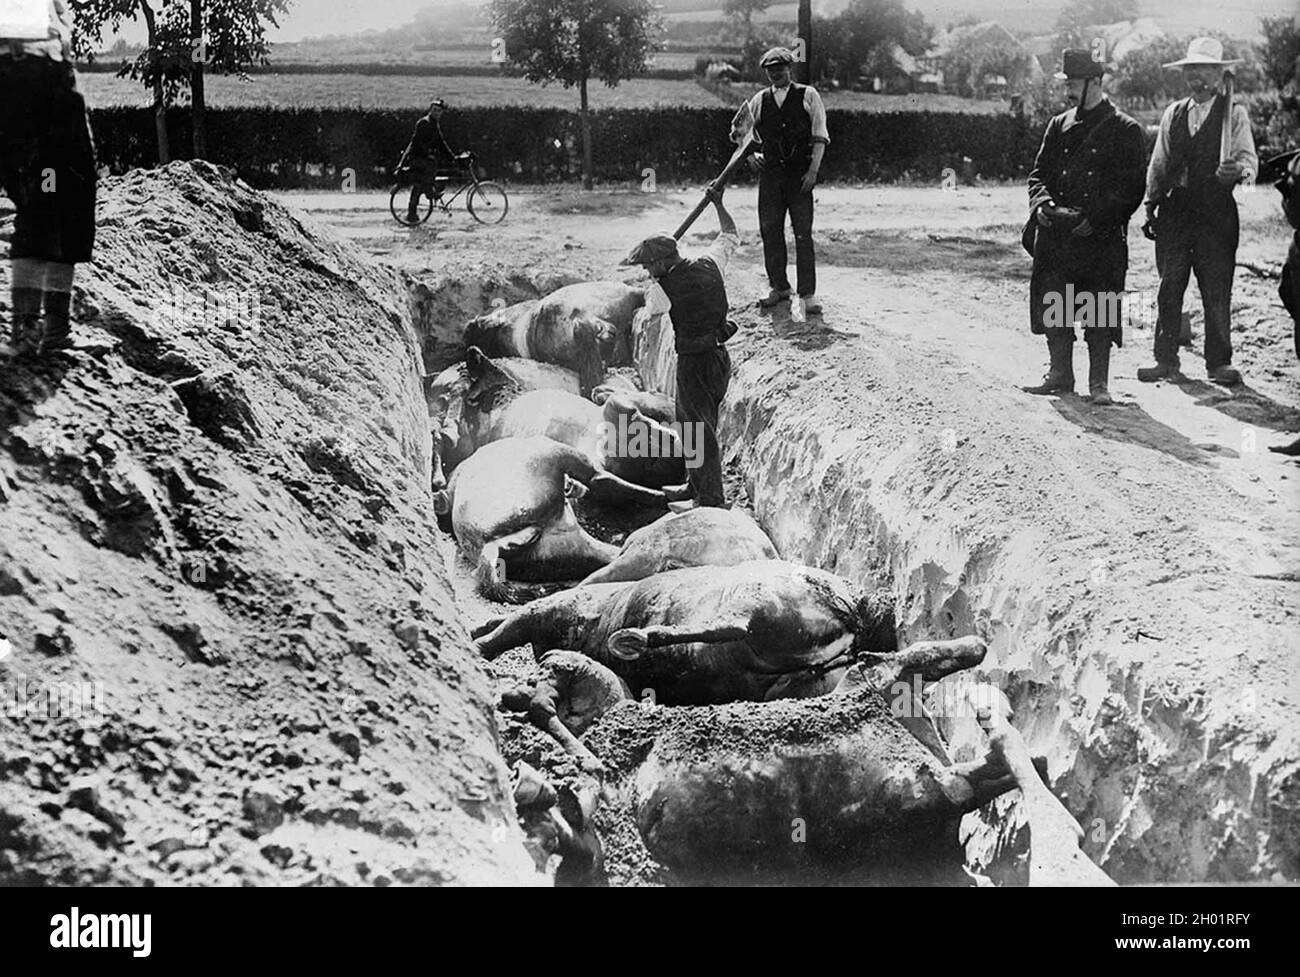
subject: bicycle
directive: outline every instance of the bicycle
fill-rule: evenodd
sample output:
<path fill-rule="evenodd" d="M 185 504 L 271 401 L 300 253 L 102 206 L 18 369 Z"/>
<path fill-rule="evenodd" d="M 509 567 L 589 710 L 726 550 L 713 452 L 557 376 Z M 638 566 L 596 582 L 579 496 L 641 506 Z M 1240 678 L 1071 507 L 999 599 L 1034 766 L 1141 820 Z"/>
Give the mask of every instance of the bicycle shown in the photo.
<path fill-rule="evenodd" d="M 393 186 L 390 195 L 390 211 L 395 220 L 404 227 L 414 227 L 427 221 L 437 205 L 446 215 L 451 213 L 451 205 L 465 192 L 467 209 L 477 222 L 487 225 L 499 224 L 506 216 L 509 206 L 508 196 L 503 188 L 495 182 L 479 180 L 474 165 L 474 153 L 465 152 L 454 158 L 467 171 L 468 177 L 450 197 L 445 197 L 441 191 L 452 181 L 451 177 L 435 177 L 432 185 L 433 193 L 429 192 L 430 187 L 423 187 L 417 206 L 417 219 L 413 223 L 408 219 L 409 197 L 413 182 L 401 179 L 410 175 L 411 167 L 400 165 L 396 172 L 399 182 Z"/>

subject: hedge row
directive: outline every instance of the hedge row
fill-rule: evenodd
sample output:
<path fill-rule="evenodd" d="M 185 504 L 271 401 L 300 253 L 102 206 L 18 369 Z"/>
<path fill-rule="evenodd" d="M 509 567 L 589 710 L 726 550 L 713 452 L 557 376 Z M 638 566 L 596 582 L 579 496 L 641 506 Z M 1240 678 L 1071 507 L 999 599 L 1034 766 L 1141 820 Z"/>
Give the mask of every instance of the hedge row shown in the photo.
<path fill-rule="evenodd" d="M 338 188 L 350 169 L 358 188 L 382 187 L 391 182 L 391 169 L 408 140 L 419 111 L 311 108 L 224 108 L 207 110 L 208 144 L 211 161 L 232 166 L 252 185 L 264 188 Z M 981 116 L 953 113 L 864 113 L 831 109 L 827 118 L 833 141 L 821 171 L 827 180 L 939 179 L 944 168 L 966 169 L 990 177 L 1018 177 L 1028 171 L 1040 134 L 1013 116 Z M 603 183 L 640 185 L 646 168 L 654 168 L 656 183 L 697 182 L 713 178 L 734 148 L 727 140 L 732 109 L 720 108 L 607 109 L 591 112 L 596 178 Z M 533 183 L 576 180 L 581 172 L 580 119 L 575 111 L 528 107 L 487 107 L 456 110 L 443 126 L 454 148 L 472 150 L 489 179 Z M 102 164 L 116 172 L 157 163 L 154 114 L 144 107 L 97 108 L 91 113 Z M 174 154 L 184 158 L 192 141 L 189 109 L 171 109 L 167 122 Z"/>

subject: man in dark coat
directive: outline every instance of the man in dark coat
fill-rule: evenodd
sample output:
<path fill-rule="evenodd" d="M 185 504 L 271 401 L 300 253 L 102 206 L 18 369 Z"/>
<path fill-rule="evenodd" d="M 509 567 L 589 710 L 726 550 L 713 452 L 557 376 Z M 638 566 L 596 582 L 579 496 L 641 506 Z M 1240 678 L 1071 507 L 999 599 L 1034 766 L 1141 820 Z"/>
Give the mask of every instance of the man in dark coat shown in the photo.
<path fill-rule="evenodd" d="M 663 235 L 646 238 L 620 264 L 644 266 L 655 282 L 646 295 L 646 309 L 653 314 L 667 313 L 672 324 L 677 362 L 677 412 L 680 423 L 698 425 L 703 458 L 698 466 L 687 465 L 688 485 L 667 487 L 663 490 L 675 512 L 698 506 L 726 507 L 717 429 L 719 409 L 730 380 L 730 358 L 724 344 L 737 330 L 728 318 L 729 305 L 724 278 L 726 268 L 739 243 L 735 221 L 723 205 L 723 190 L 711 184 L 706 192 L 717 213 L 721 230 L 705 254 L 688 259 L 678 253 L 676 239 Z"/>
<path fill-rule="evenodd" d="M 10 252 L 13 320 L 8 344 L 0 346 L 0 353 L 47 359 L 71 346 L 71 304 L 75 265 L 92 259 L 95 236 L 96 156 L 85 100 L 77 88 L 72 49 L 72 11 L 66 0 L 51 0 L 45 18 L 20 30 L 8 28 L 21 36 L 0 36 L 0 189 L 14 202 L 16 213 Z"/>
<path fill-rule="evenodd" d="M 418 220 L 418 207 L 421 194 L 425 193 L 436 199 L 441 192 L 437 179 L 440 173 L 451 165 L 455 155 L 445 140 L 440 124 L 446 105 L 442 99 L 436 99 L 430 105 L 428 112 L 417 121 L 410 141 L 404 153 L 401 164 L 411 168 L 412 186 L 408 207 L 407 221 L 415 224 Z"/>
<path fill-rule="evenodd" d="M 1042 384 L 1024 389 L 1034 394 L 1073 393 L 1074 387 L 1072 355 L 1075 321 L 1082 325 L 1089 350 L 1091 402 L 1100 406 L 1112 403 L 1108 390 L 1110 346 L 1122 344 L 1122 298 L 1128 265 L 1127 222 L 1143 200 L 1145 168 L 1145 142 L 1141 126 L 1110 103 L 1100 85 L 1105 69 L 1087 50 L 1064 51 L 1063 68 L 1055 77 L 1066 82 L 1070 109 L 1050 120 L 1028 182 L 1030 214 L 1023 241 L 1034 260 L 1030 289 L 1031 332 L 1046 336 L 1050 366 Z"/>
<path fill-rule="evenodd" d="M 1270 160 L 1268 166 L 1273 173 L 1281 175 L 1276 185 L 1283 198 L 1283 210 L 1295 233 L 1282 271 L 1279 293 L 1284 306 L 1293 319 L 1293 339 L 1296 355 L 1300 359 L 1300 151 L 1294 151 Z M 1290 455 L 1300 455 L 1300 438 L 1287 445 L 1269 447 L 1274 452 Z"/>

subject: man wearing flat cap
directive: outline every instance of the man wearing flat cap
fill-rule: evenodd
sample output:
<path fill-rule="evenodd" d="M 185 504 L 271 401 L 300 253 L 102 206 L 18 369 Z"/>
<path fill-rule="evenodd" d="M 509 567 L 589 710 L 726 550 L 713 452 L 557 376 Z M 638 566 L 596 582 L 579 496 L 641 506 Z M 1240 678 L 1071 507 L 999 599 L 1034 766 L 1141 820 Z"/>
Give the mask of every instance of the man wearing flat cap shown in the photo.
<path fill-rule="evenodd" d="M 787 212 L 794 234 L 798 294 L 808 316 L 822 313 L 816 294 L 815 252 L 812 235 L 813 213 L 812 192 L 829 138 L 823 102 L 814 87 L 791 83 L 794 54 L 780 47 L 768 50 L 759 61 L 771 84 L 742 105 L 733 122 L 733 130 L 752 128 L 759 151 L 751 159 L 761 170 L 758 201 L 759 221 L 770 291 L 758 304 L 767 309 L 789 299 L 791 291 L 788 277 L 785 226 Z"/>
<path fill-rule="evenodd" d="M 1235 184 L 1253 180 L 1259 166 L 1246 106 L 1234 104 L 1229 117 L 1226 95 L 1218 91 L 1227 67 L 1238 62 L 1224 60 L 1222 44 L 1208 36 L 1190 41 L 1187 57 L 1164 66 L 1181 68 L 1190 96 L 1173 104 L 1164 112 L 1148 170 L 1145 232 L 1155 239 L 1156 261 L 1161 280 L 1154 343 L 1155 367 L 1138 369 L 1138 379 L 1147 382 L 1181 378 L 1178 352 L 1183 301 L 1191 273 L 1195 271 L 1205 313 L 1204 356 L 1209 379 L 1224 386 L 1240 383 L 1240 374 L 1231 364 L 1233 354 L 1230 331 L 1231 297 L 1239 232 L 1238 209 L 1232 193 Z M 1226 158 L 1220 158 L 1226 128 L 1228 151 Z"/>
<path fill-rule="evenodd" d="M 1089 389 L 1092 404 L 1103 407 L 1112 403 L 1108 390 L 1110 346 L 1122 344 L 1121 300 L 1128 266 L 1127 223 L 1141 203 L 1144 189 L 1145 142 L 1141 125 L 1114 107 L 1101 88 L 1105 67 L 1086 50 L 1066 50 L 1063 56 L 1063 70 L 1054 76 L 1065 83 L 1070 109 L 1050 120 L 1028 182 L 1030 214 L 1022 241 L 1034 259 L 1030 288 L 1031 333 L 1046 336 L 1050 366 L 1041 385 L 1023 388 L 1034 395 L 1074 392 L 1073 349 L 1076 322 L 1082 327 L 1089 354 Z"/>
<path fill-rule="evenodd" d="M 646 308 L 650 314 L 668 314 L 673 327 L 676 356 L 677 415 L 681 423 L 699 425 L 699 441 L 703 446 L 701 465 L 687 468 L 688 484 L 663 489 L 674 511 L 701 506 L 726 507 L 717 429 L 719 408 L 730 381 L 730 358 L 724 344 L 737 329 L 728 319 L 729 305 L 723 276 L 739 241 L 735 223 L 722 201 L 722 190 L 711 185 L 706 192 L 718 215 L 721 232 L 702 256 L 688 259 L 679 254 L 676 240 L 664 234 L 644 239 L 620 264 L 644 266 L 656 283 L 647 291 Z"/>

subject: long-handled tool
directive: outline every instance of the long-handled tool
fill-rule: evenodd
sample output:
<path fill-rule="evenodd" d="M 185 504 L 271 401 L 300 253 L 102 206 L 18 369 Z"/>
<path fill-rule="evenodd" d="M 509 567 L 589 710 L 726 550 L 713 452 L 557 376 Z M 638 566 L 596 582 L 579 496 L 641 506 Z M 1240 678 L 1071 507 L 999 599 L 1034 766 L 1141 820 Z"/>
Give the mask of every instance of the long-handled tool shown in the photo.
<path fill-rule="evenodd" d="M 1232 127 L 1234 103 L 1234 74 L 1230 71 L 1224 71 L 1225 111 L 1222 122 L 1220 146 L 1220 162 L 1223 163 L 1232 161 Z"/>
<path fill-rule="evenodd" d="M 752 121 L 748 113 L 744 113 L 747 121 L 741 119 L 740 113 L 733 122 L 732 140 L 737 142 L 737 148 L 719 176 L 713 181 L 713 185 L 721 188 L 731 177 L 740 165 L 751 146 L 754 137 Z M 672 235 L 676 239 L 680 239 L 707 207 L 709 202 L 707 194 L 694 208 Z M 739 130 L 735 128 L 739 121 L 744 127 Z"/>

